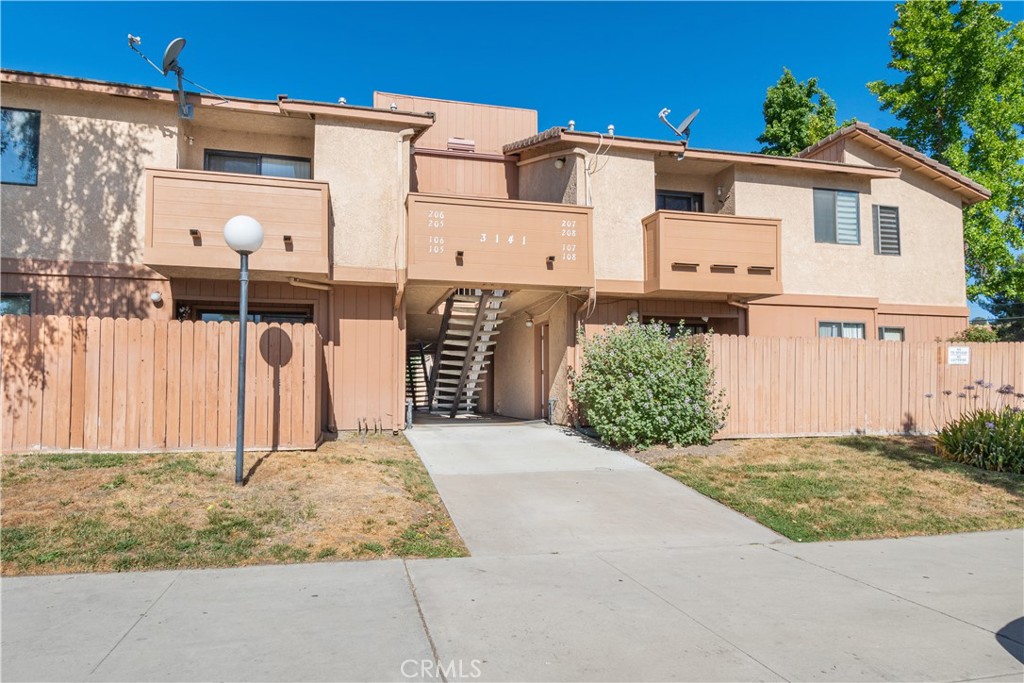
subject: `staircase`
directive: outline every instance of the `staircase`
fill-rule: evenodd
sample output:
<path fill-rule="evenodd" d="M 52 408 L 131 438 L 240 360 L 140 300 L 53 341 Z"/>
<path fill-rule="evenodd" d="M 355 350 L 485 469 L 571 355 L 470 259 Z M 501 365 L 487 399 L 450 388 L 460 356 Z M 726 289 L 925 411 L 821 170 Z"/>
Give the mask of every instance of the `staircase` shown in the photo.
<path fill-rule="evenodd" d="M 445 414 L 453 418 L 458 414 L 472 413 L 478 405 L 479 396 L 498 332 L 500 310 L 507 295 L 505 290 L 460 289 L 447 299 L 441 326 L 437 355 L 428 383 L 430 411 L 436 414 Z"/>
<path fill-rule="evenodd" d="M 406 368 L 406 398 L 412 400 L 414 410 L 426 410 L 429 404 L 428 395 L 429 367 L 432 363 L 428 350 L 422 341 L 407 345 Z"/>

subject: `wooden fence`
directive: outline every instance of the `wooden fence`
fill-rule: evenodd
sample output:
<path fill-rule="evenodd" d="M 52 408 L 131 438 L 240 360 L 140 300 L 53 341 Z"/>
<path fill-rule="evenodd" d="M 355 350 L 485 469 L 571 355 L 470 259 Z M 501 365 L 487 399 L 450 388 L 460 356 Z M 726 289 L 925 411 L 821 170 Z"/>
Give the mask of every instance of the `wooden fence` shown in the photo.
<path fill-rule="evenodd" d="M 999 387 L 1012 384 L 1015 392 L 1024 392 L 1024 343 L 959 344 L 932 342 L 903 342 L 805 338 L 747 337 L 712 335 L 709 340 L 718 383 L 725 391 L 730 410 L 726 426 L 718 438 L 843 434 L 930 433 L 946 419 L 974 407 L 1006 404 L 1024 406 L 1019 398 L 998 394 Z M 967 348 L 967 364 L 950 364 L 949 347 Z"/>
<path fill-rule="evenodd" d="M 3 316 L 0 331 L 2 378 L 2 429 L 0 451 L 83 449 L 99 451 L 129 451 L 233 448 L 236 431 L 239 324 L 50 316 Z M 313 448 L 319 443 L 321 428 L 322 341 L 315 325 L 248 324 L 245 447 L 254 449 Z"/>

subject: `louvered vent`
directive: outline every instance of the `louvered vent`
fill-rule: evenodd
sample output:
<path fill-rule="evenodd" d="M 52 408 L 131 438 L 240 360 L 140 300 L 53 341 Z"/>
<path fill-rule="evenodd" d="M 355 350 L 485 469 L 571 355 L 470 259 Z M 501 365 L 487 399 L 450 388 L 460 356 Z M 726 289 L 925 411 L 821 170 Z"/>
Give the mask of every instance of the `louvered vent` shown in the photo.
<path fill-rule="evenodd" d="M 901 251 L 898 207 L 874 205 L 874 212 L 875 250 L 877 254 L 886 255 L 900 255 Z"/>

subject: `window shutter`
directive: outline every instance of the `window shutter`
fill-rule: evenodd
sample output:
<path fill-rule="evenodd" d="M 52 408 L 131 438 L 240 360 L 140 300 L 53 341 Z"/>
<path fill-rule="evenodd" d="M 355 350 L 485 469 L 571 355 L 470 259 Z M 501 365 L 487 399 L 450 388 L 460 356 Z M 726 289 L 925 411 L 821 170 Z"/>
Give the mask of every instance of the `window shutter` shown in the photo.
<path fill-rule="evenodd" d="M 898 207 L 880 206 L 874 205 L 874 212 L 875 248 L 876 254 L 887 255 L 900 255 L 901 251 L 900 244 L 899 218 Z"/>
<path fill-rule="evenodd" d="M 843 244 L 860 244 L 859 229 L 858 194 L 854 192 L 836 191 L 835 195 L 836 229 L 836 242 Z"/>
<path fill-rule="evenodd" d="M 836 213 L 835 202 L 835 192 L 828 190 L 813 189 L 813 205 L 815 238 L 815 242 L 836 242 L 835 227 L 835 217 Z"/>

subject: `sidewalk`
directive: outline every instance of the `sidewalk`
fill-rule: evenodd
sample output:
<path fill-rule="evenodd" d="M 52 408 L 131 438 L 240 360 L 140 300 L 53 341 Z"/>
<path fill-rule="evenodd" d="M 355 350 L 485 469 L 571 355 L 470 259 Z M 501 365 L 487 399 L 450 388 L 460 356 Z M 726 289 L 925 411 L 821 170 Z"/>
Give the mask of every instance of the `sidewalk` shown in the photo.
<path fill-rule="evenodd" d="M 2 680 L 246 681 L 565 680 L 1018 681 L 1024 680 L 1024 530 L 840 543 L 794 544 L 626 457 L 529 422 L 508 433 L 494 432 L 482 442 L 475 426 L 437 435 L 419 427 L 410 432 L 474 556 L 460 559 L 328 563 L 215 570 L 9 578 L 2 581 Z M 484 455 L 480 444 L 501 444 Z"/>

